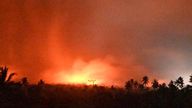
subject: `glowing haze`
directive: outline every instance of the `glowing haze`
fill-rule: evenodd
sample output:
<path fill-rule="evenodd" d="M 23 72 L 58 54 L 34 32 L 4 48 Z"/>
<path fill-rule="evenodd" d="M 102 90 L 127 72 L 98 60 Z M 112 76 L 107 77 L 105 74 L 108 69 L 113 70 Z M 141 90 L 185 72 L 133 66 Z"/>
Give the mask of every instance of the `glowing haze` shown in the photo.
<path fill-rule="evenodd" d="M 4 0 L 0 2 L 0 63 L 3 65 L 7 65 L 18 74 L 18 78 L 25 76 L 27 76 L 31 82 L 37 82 L 40 78 L 50 83 L 80 83 L 91 84 L 94 79 L 95 83 L 109 85 L 113 84 L 116 85 L 124 84 L 124 82 L 130 78 L 138 79 L 145 75 L 147 75 L 152 78 L 156 78 L 164 81 L 177 78 L 179 76 L 183 76 L 187 80 L 189 75 L 192 73 L 192 37 L 192 11 L 192 2 L 189 0 Z"/>

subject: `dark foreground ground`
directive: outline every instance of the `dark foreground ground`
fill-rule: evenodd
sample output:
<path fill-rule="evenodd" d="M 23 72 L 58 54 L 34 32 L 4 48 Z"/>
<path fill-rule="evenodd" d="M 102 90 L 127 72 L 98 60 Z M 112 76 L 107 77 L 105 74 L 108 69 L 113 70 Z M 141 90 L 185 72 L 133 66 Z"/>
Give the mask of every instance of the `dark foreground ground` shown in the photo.
<path fill-rule="evenodd" d="M 44 84 L 38 85 L 31 85 L 11 84 L 1 86 L 0 91 L 0 108 L 192 108 L 192 90 L 190 85 L 180 90 L 172 87 L 160 87 L 156 89 L 143 88 L 142 90 L 132 90 L 121 88 L 110 87 L 94 86 L 87 86 L 83 85 L 79 86 L 65 85 L 48 85 Z"/>

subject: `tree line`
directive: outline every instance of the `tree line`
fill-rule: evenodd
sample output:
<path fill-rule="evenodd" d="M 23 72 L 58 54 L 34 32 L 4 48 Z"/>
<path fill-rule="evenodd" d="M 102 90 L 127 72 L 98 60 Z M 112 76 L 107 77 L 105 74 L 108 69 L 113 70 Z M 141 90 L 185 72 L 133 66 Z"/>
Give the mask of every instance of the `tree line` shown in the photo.
<path fill-rule="evenodd" d="M 129 79 L 125 84 L 124 88 L 120 87 L 113 86 L 109 87 L 94 84 L 90 86 L 86 85 L 79 86 L 69 85 L 54 85 L 46 84 L 43 80 L 39 80 L 38 84 L 29 84 L 27 77 L 22 78 L 20 82 L 15 82 L 11 80 L 14 77 L 15 73 L 9 73 L 7 67 L 0 67 L 0 108 L 192 108 L 192 74 L 189 78 L 189 84 L 185 85 L 182 77 L 180 77 L 174 81 L 170 81 L 168 84 L 164 83 L 160 84 L 156 78 L 150 82 L 149 77 L 145 76 L 139 81 L 133 79 Z"/>

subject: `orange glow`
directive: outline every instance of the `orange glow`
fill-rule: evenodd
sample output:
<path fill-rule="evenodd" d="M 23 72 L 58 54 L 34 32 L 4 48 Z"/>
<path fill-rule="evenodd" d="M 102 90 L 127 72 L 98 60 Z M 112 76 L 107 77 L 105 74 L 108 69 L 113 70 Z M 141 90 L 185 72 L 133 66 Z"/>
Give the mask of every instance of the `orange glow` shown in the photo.
<path fill-rule="evenodd" d="M 76 60 L 73 65 L 70 69 L 63 69 L 57 70 L 54 74 L 50 73 L 53 71 L 47 71 L 43 76 L 44 79 L 48 79 L 47 80 L 46 82 L 53 83 L 59 83 L 64 84 L 62 83 L 69 84 L 85 84 L 89 85 L 96 84 L 103 84 L 108 85 L 107 81 L 108 82 L 112 82 L 112 80 L 110 81 L 109 79 L 115 79 L 112 77 L 116 77 L 115 69 L 108 63 L 103 60 L 93 60 L 89 62 L 85 62 L 85 61 L 78 59 L 80 60 Z M 112 71 L 113 73 L 113 74 L 111 73 Z"/>
<path fill-rule="evenodd" d="M 68 82 L 73 83 L 87 83 L 87 78 L 88 80 L 87 76 L 79 75 L 72 75 L 74 76 L 70 76 L 67 78 Z"/>
<path fill-rule="evenodd" d="M 124 85 L 125 82 L 131 78 L 135 79 L 139 81 L 142 77 L 146 75 L 150 78 L 173 80 L 177 78 L 177 76 L 182 76 L 188 83 L 188 77 L 192 70 L 191 63 L 191 47 L 192 39 L 191 22 L 192 17 L 191 8 L 192 0 L 167 0 L 167 2 L 160 0 L 155 0 L 141 1 L 141 3 L 137 3 L 137 1 L 132 0 L 130 4 L 128 0 L 111 0 L 109 3 L 108 0 L 83 0 L 75 2 L 77 0 L 1 0 L 0 7 L 0 17 L 1 21 L 0 28 L 0 55 L 0 64 L 8 66 L 16 72 L 17 76 L 12 77 L 19 80 L 23 77 L 27 77 L 30 83 L 37 83 L 41 79 L 48 83 L 80 83 L 91 84 L 90 80 L 96 80 L 96 84 L 119 85 Z M 106 60 L 110 55 L 113 60 Z"/>
<path fill-rule="evenodd" d="M 88 75 L 84 74 L 77 74 L 73 75 L 64 77 L 66 78 L 66 83 L 75 84 L 84 84 L 89 85 L 96 84 L 100 84 L 97 82 L 100 82 L 92 79 L 90 79 L 90 77 Z"/>

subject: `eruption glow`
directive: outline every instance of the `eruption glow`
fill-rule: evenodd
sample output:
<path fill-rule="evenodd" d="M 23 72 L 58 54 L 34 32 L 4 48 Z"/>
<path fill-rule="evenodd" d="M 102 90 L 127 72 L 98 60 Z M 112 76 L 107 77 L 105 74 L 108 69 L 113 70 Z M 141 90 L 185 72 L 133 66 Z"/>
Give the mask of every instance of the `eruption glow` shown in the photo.
<path fill-rule="evenodd" d="M 76 60 L 71 69 L 62 69 L 52 75 L 51 74 L 53 73 L 49 72 L 46 72 L 44 76 L 45 79 L 53 79 L 51 80 L 46 81 L 50 83 L 55 83 L 80 84 L 102 84 L 109 85 L 105 82 L 109 82 L 106 80 L 111 80 L 115 78 L 116 76 L 115 72 L 115 68 L 110 65 L 110 64 L 103 60 L 98 59 L 90 61 L 91 62 L 86 62 L 82 60 L 78 59 L 79 60 Z M 113 72 L 113 74 L 110 73 Z"/>
<path fill-rule="evenodd" d="M 180 76 L 184 77 L 188 83 L 188 76 L 191 74 L 192 52 L 191 48 L 192 44 L 192 25 L 191 21 L 192 15 L 191 11 L 192 9 L 190 0 L 169 0 L 165 1 L 159 0 L 138 1 L 134 0 L 110 0 L 110 3 L 106 0 L 1 0 L 0 7 L 0 22 L 1 20 L 0 29 L 0 64 L 10 66 L 17 73 L 19 80 L 22 77 L 27 77 L 30 83 L 36 83 L 41 79 L 48 83 L 83 83 L 87 84 L 92 83 L 87 80 L 96 80 L 95 83 L 100 84 L 114 85 L 119 84 L 123 85 L 128 79 L 133 78 L 139 80 L 146 75 L 153 79 L 154 75 L 157 79 L 164 80 L 169 80 L 174 79 Z M 106 60 L 110 55 L 114 60 Z"/>

